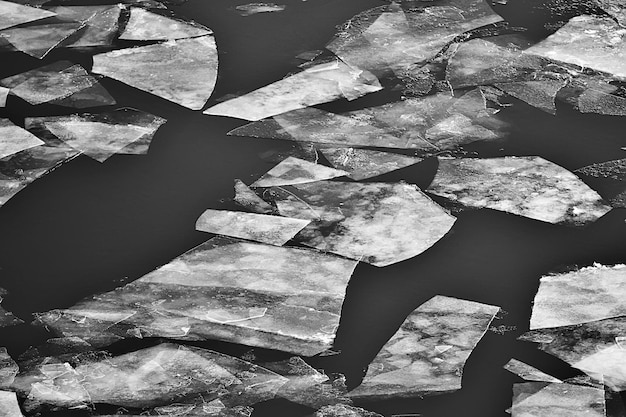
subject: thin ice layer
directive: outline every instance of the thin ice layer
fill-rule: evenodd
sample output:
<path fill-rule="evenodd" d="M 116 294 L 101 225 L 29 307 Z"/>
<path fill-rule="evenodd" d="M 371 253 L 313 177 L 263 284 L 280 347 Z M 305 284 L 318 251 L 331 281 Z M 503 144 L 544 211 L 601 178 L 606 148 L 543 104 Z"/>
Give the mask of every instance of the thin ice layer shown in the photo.
<path fill-rule="evenodd" d="M 342 114 L 335 114 L 312 108 L 298 110 L 276 116 L 272 119 L 255 122 L 230 131 L 228 135 L 269 138 L 355 147 L 374 147 L 408 149 L 414 149 L 424 152 L 436 152 L 455 148 L 476 141 L 497 139 L 504 136 L 506 125 L 494 115 L 492 109 L 487 108 L 485 99 L 477 88 L 457 98 L 443 93 L 417 98 L 413 98 Z"/>
<path fill-rule="evenodd" d="M 562 382 L 562 381 L 535 368 L 527 364 L 516 359 L 512 359 L 504 365 L 504 369 L 520 377 L 525 380 L 530 381 L 540 381 L 545 382 L 558 383 Z"/>
<path fill-rule="evenodd" d="M 212 94 L 217 78 L 218 56 L 214 37 L 209 35 L 195 38 L 170 41 L 163 43 L 119 50 L 93 56 L 94 63 L 92 71 L 117 80 L 134 87 L 194 110 L 200 110 Z"/>
<path fill-rule="evenodd" d="M 529 329 L 551 328 L 583 323 L 613 317 L 626 316 L 626 265 L 605 266 L 597 264 L 593 266 L 563 274 L 541 277 L 539 288 L 534 300 Z"/>
<path fill-rule="evenodd" d="M 9 388 L 18 372 L 19 368 L 17 365 L 9 355 L 5 347 L 0 347 L 0 389 L 5 389 Z"/>
<path fill-rule="evenodd" d="M 196 230 L 265 243 L 273 245 L 282 246 L 290 240 L 301 230 L 311 222 L 311 221 L 261 214 L 208 209 L 196 220 Z"/>
<path fill-rule="evenodd" d="M 348 172 L 347 176 L 355 180 L 361 180 L 377 176 L 419 163 L 424 159 L 405 155 L 354 148 L 339 148 L 322 146 L 320 151 L 328 161 L 336 168 Z"/>
<path fill-rule="evenodd" d="M 17 49 L 36 58 L 41 59 L 64 41 L 83 27 L 83 23 L 73 22 L 65 22 L 61 23 L 55 23 L 33 26 L 12 28 L 0 32 L 0 36 L 7 40 Z"/>
<path fill-rule="evenodd" d="M 413 185 L 402 183 L 393 184 L 383 183 L 353 183 L 320 181 L 320 182 L 283 187 L 276 187 L 271 189 L 272 196 L 281 215 L 312 220 L 311 224 L 301 231 L 296 237 L 296 241 L 323 251 L 330 252 L 381 267 L 402 261 L 418 255 L 433 245 L 449 231 L 456 219 L 429 198 Z"/>
<path fill-rule="evenodd" d="M 38 366 L 17 376 L 14 386 L 20 392 L 28 393 L 27 407 L 32 409 L 39 405 L 47 405 L 67 408 L 82 407 L 91 404 L 108 404 L 125 407 L 153 407 L 171 404 L 181 399 L 199 397 L 198 401 L 218 399 L 223 403 L 232 406 L 244 406 L 271 399 L 279 388 L 286 382 L 285 378 L 263 368 L 227 355 L 208 350 L 171 344 L 161 344 L 156 346 L 113 357 L 93 355 L 91 359 L 86 355 L 82 361 L 80 355 L 73 366 L 67 362 L 44 362 Z"/>
<path fill-rule="evenodd" d="M 626 317 L 621 317 L 607 319 L 570 326 L 533 330 L 522 335 L 519 339 L 540 343 L 539 348 L 577 368 L 616 391 L 622 391 L 626 389 L 626 352 L 624 340 L 624 329 L 626 329 Z"/>
<path fill-rule="evenodd" d="M 170 337 L 183 340 L 200 340 L 213 339 L 292 352 L 303 355 L 313 355 L 328 349 L 333 341 L 347 284 L 357 262 L 310 250 L 280 247 L 238 241 L 225 238 L 213 238 L 140 279 L 110 292 L 85 299 L 70 309 L 50 311 L 39 315 L 39 320 L 47 326 L 65 336 L 77 336 L 95 345 L 103 346 L 125 338 L 138 337 Z"/>
<path fill-rule="evenodd" d="M 103 162 L 116 153 L 127 154 L 143 154 L 147 153 L 152 138 L 161 125 L 165 123 L 165 119 L 135 109 L 121 109 L 111 112 L 96 114 L 77 114 L 66 116 L 54 116 L 31 118 L 27 118 L 25 122 L 28 129 L 44 129 L 71 147 L 99 161 Z"/>
<path fill-rule="evenodd" d="M 213 33 L 210 29 L 157 14 L 138 7 L 132 7 L 130 11 L 130 18 L 119 38 L 123 40 L 139 40 L 143 41 L 172 40 L 190 38 L 208 35 Z"/>
<path fill-rule="evenodd" d="M 18 401 L 17 396 L 14 392 L 4 391 L 0 391 L 0 415 L 4 417 L 23 417 L 23 414 L 21 412 Z"/>
<path fill-rule="evenodd" d="M 236 9 L 241 16 L 250 16 L 255 14 L 264 13 L 279 12 L 285 10 L 286 6 L 273 3 L 248 3 L 250 4 L 239 5 L 234 8 Z"/>
<path fill-rule="evenodd" d="M 527 52 L 548 58 L 608 73 L 619 78 L 626 79 L 626 61 L 623 57 L 626 53 L 626 28 L 622 27 L 609 17 L 591 16 L 583 15 L 572 18 L 567 24 L 544 40 L 529 48 Z"/>
<path fill-rule="evenodd" d="M 600 196 L 579 179 L 576 175 L 553 163 L 538 157 L 504 157 L 502 158 L 480 159 L 468 158 L 464 159 L 440 158 L 438 170 L 433 181 L 427 191 L 468 207 L 477 208 L 488 208 L 507 212 L 534 219 L 552 223 L 562 223 L 583 224 L 593 222 L 612 209 L 604 204 Z"/>
<path fill-rule="evenodd" d="M 513 405 L 511 411 L 512 417 L 570 417 L 574 416 L 597 417 L 605 417 L 605 403 L 604 390 L 598 388 L 561 383 L 528 382 L 530 383 L 513 384 Z"/>
<path fill-rule="evenodd" d="M 63 19 L 76 21 L 84 23 L 84 28 L 78 35 L 78 39 L 73 38 L 64 44 L 64 47 L 81 48 L 107 46 L 111 45 L 117 33 L 118 27 L 118 23 L 122 9 L 122 4 L 112 6 L 108 5 L 94 6 L 59 6 L 50 8 L 50 10 L 55 12 L 59 18 Z"/>
<path fill-rule="evenodd" d="M 327 47 L 348 64 L 379 74 L 404 68 L 416 63 L 423 63 L 435 57 L 445 45 L 466 31 L 503 20 L 482 0 L 461 1 L 449 0 L 432 5 L 405 10 L 396 7 L 384 12 L 369 25 L 359 22 L 360 17 L 356 16 L 344 25 L 344 28 Z"/>
<path fill-rule="evenodd" d="M 240 179 L 235 179 L 235 187 L 234 185 L 235 192 L 234 201 L 242 207 L 252 212 L 262 214 L 270 214 L 274 212 L 274 208 L 262 199 L 244 183 Z"/>
<path fill-rule="evenodd" d="M 460 299 L 437 295 L 419 307 L 409 315 L 398 331 L 382 349 L 371 364 L 361 385 L 349 393 L 351 397 L 357 399 L 379 399 L 418 396 L 456 391 L 461 388 L 461 377 L 465 362 L 486 331 L 499 309 L 498 307 Z"/>
<path fill-rule="evenodd" d="M 0 0 L 0 30 L 49 17 L 56 16 L 53 12 L 23 5 L 8 1 Z"/>
<path fill-rule="evenodd" d="M 378 79 L 369 72 L 353 68 L 338 60 L 333 62 L 315 65 L 295 74 L 239 97 L 220 103 L 205 110 L 204 114 L 212 115 L 225 116 L 254 121 L 269 117 L 286 112 L 332 101 L 341 98 L 351 100 L 382 89 Z"/>
<path fill-rule="evenodd" d="M 15 125 L 8 119 L 0 119 L 0 160 L 21 151 L 40 145 L 45 143 L 35 136 L 20 127 Z"/>
<path fill-rule="evenodd" d="M 344 176 L 348 174 L 346 171 L 335 169 L 290 156 L 281 162 L 253 183 L 250 187 L 268 187 L 290 185 L 308 183 Z"/>

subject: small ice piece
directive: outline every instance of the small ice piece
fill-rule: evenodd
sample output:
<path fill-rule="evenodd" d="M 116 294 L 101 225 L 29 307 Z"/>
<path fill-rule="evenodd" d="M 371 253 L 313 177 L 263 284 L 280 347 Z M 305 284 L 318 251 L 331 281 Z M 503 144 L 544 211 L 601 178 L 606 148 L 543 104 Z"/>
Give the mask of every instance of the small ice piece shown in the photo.
<path fill-rule="evenodd" d="M 594 266 L 583 268 L 579 270 L 562 274 L 542 277 L 540 281 L 539 289 L 535 297 L 530 322 L 530 329 L 559 327 L 622 316 L 626 316 L 626 265 L 607 266 L 596 264 Z"/>
<path fill-rule="evenodd" d="M 0 391 L 0 416 L 7 417 L 24 417 L 20 409 L 16 394 L 14 392 L 4 391 Z"/>
<path fill-rule="evenodd" d="M 118 23 L 122 9 L 121 4 L 110 6 L 111 5 L 94 6 L 57 6 L 49 9 L 55 12 L 58 18 L 81 22 L 85 24 L 84 29 L 78 35 L 78 40 L 73 38 L 64 44 L 63 47 L 76 48 L 82 48 L 108 46 L 111 45 L 117 33 L 118 27 Z"/>
<path fill-rule="evenodd" d="M 15 125 L 8 119 L 0 119 L 0 160 L 21 151 L 40 145 L 45 143 L 29 132 Z"/>
<path fill-rule="evenodd" d="M 42 25 L 12 28 L 0 32 L 0 36 L 8 41 L 17 49 L 27 54 L 39 59 L 43 59 L 47 54 L 80 29 L 83 28 L 84 24 L 75 22 L 65 22 L 61 23 L 54 23 Z"/>
<path fill-rule="evenodd" d="M 18 4 L 13 2 L 0 0 L 0 30 L 49 17 L 55 16 L 55 13 L 50 11 Z"/>
<path fill-rule="evenodd" d="M 320 148 L 321 152 L 334 167 L 348 172 L 347 176 L 355 180 L 361 180 L 377 176 L 419 163 L 424 159 L 406 155 L 355 148 L 343 148 L 327 147 L 322 145 Z"/>
<path fill-rule="evenodd" d="M 4 108 L 6 106 L 6 102 L 10 91 L 10 89 L 5 87 L 0 87 L 0 108 Z"/>
<path fill-rule="evenodd" d="M 241 16 L 248 16 L 261 13 L 279 12 L 285 10 L 286 6 L 273 3 L 251 3 L 247 4 L 241 5 L 235 7 L 235 10 L 237 10 Z"/>
<path fill-rule="evenodd" d="M 212 94 L 217 77 L 218 60 L 217 47 L 213 36 L 208 35 L 195 38 L 175 40 L 157 44 L 119 50 L 96 55 L 93 58 L 94 63 L 92 71 L 117 80 L 134 87 L 194 110 L 200 110 Z"/>
<path fill-rule="evenodd" d="M 513 385 L 513 403 L 511 411 L 512 417 L 570 417 L 574 416 L 597 417 L 605 417 L 605 396 L 604 389 L 561 383 L 527 382 Z"/>
<path fill-rule="evenodd" d="M 473 208 L 489 208 L 551 223 L 587 224 L 596 220 L 608 212 L 612 208 L 604 204 L 600 196 L 579 179 L 576 175 L 553 163 L 539 157 L 510 157 L 483 159 L 465 158 L 466 159 L 440 158 L 438 171 L 427 191 L 434 194 Z"/>
<path fill-rule="evenodd" d="M 336 404 L 334 405 L 328 405 L 323 407 L 319 409 L 313 414 L 309 417 L 384 417 L 377 413 L 366 410 L 365 409 L 345 404 Z"/>
<path fill-rule="evenodd" d="M 165 119 L 137 110 L 125 108 L 111 112 L 95 114 L 78 114 L 66 116 L 54 116 L 31 118 L 27 118 L 25 122 L 28 129 L 45 129 L 71 147 L 78 150 L 96 160 L 103 162 L 116 153 L 127 154 L 143 154 L 147 153 L 152 138 L 161 125 L 165 123 Z"/>
<path fill-rule="evenodd" d="M 290 240 L 301 230 L 311 222 L 306 220 L 252 213 L 207 209 L 198 219 L 196 223 L 196 230 L 265 243 L 278 246 L 282 246 Z"/>
<path fill-rule="evenodd" d="M 213 34 L 212 30 L 199 25 L 181 21 L 136 7 L 132 7 L 130 11 L 130 18 L 119 38 L 123 40 L 147 41 L 172 40 L 198 37 Z"/>
<path fill-rule="evenodd" d="M 235 179 L 235 194 L 234 201 L 242 207 L 259 214 L 270 214 L 275 212 L 274 208 L 260 197 L 244 183 L 240 179 Z"/>
<path fill-rule="evenodd" d="M 255 121 L 293 110 L 299 109 L 336 100 L 342 97 L 351 100 L 382 89 L 378 79 L 369 72 L 353 68 L 341 61 L 337 61 L 315 65 L 295 74 L 239 97 L 220 103 L 205 110 L 203 114 L 223 116 Z"/>
<path fill-rule="evenodd" d="M 450 230 L 456 219 L 429 198 L 413 185 L 402 183 L 393 184 L 381 183 L 352 183 L 321 181 L 314 183 L 275 188 L 270 189 L 280 214 L 289 217 L 308 219 L 313 221 L 295 237 L 297 242 L 324 251 L 333 253 L 381 267 L 402 261 L 418 255 L 432 246 Z"/>
<path fill-rule="evenodd" d="M 328 167 L 297 158 L 293 157 L 288 157 L 262 176 L 251 185 L 251 187 L 266 187 L 290 185 L 308 183 L 344 176 L 349 172 Z"/>
<path fill-rule="evenodd" d="M 12 326 L 24 323 L 23 321 L 15 316 L 11 313 L 6 311 L 0 306 L 0 328 Z M 0 288 L 0 303 L 2 302 L 4 294 L 6 296 L 6 290 Z M 2 191 L 3 181 L 2 177 L 0 175 L 0 191 Z M 0 207 L 4 202 L 2 199 L 3 195 L 0 195 Z M 2 172 L 0 167 L 0 173 Z"/>
<path fill-rule="evenodd" d="M 373 361 L 361 385 L 349 393 L 351 398 L 362 400 L 375 400 L 391 398 L 409 397 L 450 392 L 461 389 L 461 376 L 465 362 L 486 331 L 499 309 L 498 307 L 460 299 L 437 295 L 419 307 L 409 315 L 398 331 L 387 343 Z M 453 347 L 439 354 L 434 347 L 448 344 Z"/>
<path fill-rule="evenodd" d="M 555 98 L 560 90 L 567 84 L 567 80 L 549 80 L 527 81 L 504 83 L 496 83 L 495 86 L 511 96 L 523 101 L 534 107 L 550 114 L 556 114 L 556 109 Z"/>
<path fill-rule="evenodd" d="M 535 368 L 527 364 L 516 359 L 511 359 L 508 363 L 504 365 L 504 369 L 512 373 L 517 375 L 523 379 L 529 381 L 541 381 L 545 382 L 558 383 L 562 382 L 562 381 Z"/>
<path fill-rule="evenodd" d="M 19 367 L 17 365 L 9 355 L 5 347 L 0 347 L 0 389 L 5 389 L 10 387 L 13 382 L 15 377 L 19 371 Z"/>
<path fill-rule="evenodd" d="M 626 79 L 626 61 L 623 57 L 626 53 L 626 28 L 622 27 L 611 18 L 606 17 L 582 15 L 572 18 L 567 24 L 544 40 L 529 48 L 527 52 L 578 66 L 608 73 L 622 79 Z"/>

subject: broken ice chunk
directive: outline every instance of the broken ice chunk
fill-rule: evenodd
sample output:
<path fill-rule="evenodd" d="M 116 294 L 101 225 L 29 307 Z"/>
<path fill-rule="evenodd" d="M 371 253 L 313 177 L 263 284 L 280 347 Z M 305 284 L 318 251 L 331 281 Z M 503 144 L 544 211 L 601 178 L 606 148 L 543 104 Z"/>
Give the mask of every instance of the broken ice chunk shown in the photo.
<path fill-rule="evenodd" d="M 273 3 L 248 3 L 250 4 L 239 5 L 234 8 L 237 10 L 241 16 L 248 16 L 261 13 L 279 12 L 285 10 L 286 6 Z"/>
<path fill-rule="evenodd" d="M 202 108 L 212 93 L 216 82 L 218 62 L 217 49 L 214 37 L 209 35 L 195 38 L 174 40 L 158 44 L 118 50 L 93 56 L 94 63 L 92 71 L 117 80 L 134 87 L 194 110 L 198 110 Z"/>
<path fill-rule="evenodd" d="M 546 80 L 503 83 L 496 83 L 495 86 L 511 96 L 523 101 L 534 107 L 551 114 L 556 114 L 556 109 L 555 98 L 560 90 L 567 84 L 567 80 Z"/>
<path fill-rule="evenodd" d="M 9 355 L 5 347 L 0 347 L 0 389 L 5 389 L 9 387 L 13 383 L 14 379 L 17 374 L 19 370 L 18 366 L 12 359 Z"/>
<path fill-rule="evenodd" d="M 311 221 L 261 214 L 208 209 L 199 217 L 196 223 L 196 230 L 255 241 L 274 245 L 281 246 L 290 240 Z"/>
<path fill-rule="evenodd" d="M 378 79 L 368 72 L 353 68 L 341 61 L 337 60 L 333 62 L 315 65 L 302 71 L 237 98 L 220 103 L 207 109 L 203 114 L 225 116 L 254 121 L 269 117 L 289 111 L 332 101 L 343 97 L 349 100 L 355 99 L 366 94 L 378 91 L 382 89 Z"/>
<path fill-rule="evenodd" d="M 138 7 L 132 7 L 130 11 L 130 18 L 119 38 L 123 40 L 143 40 L 141 41 L 171 40 L 191 38 L 208 35 L 213 33 L 210 29 L 164 16 Z"/>
<path fill-rule="evenodd" d="M 334 338 L 334 328 L 338 326 L 345 289 L 357 262 L 310 250 L 281 247 L 239 241 L 221 237 L 211 239 L 144 277 L 113 291 L 88 298 L 69 309 L 52 311 L 38 315 L 38 320 L 65 336 L 78 336 L 90 343 L 102 346 L 123 338 L 141 337 L 165 337 L 175 331 L 177 339 L 188 340 L 214 339 L 292 352 L 303 355 L 313 355 L 330 348 Z M 248 319 L 223 323 L 224 311 Z M 256 313 L 265 308 L 262 318 Z M 109 317 L 97 312 L 110 312 Z"/>
<path fill-rule="evenodd" d="M 0 30 L 49 17 L 55 16 L 55 13 L 37 8 L 27 6 L 8 1 L 0 0 Z"/>
<path fill-rule="evenodd" d="M 6 106 L 6 102 L 10 91 L 10 89 L 4 87 L 0 87 L 0 108 L 4 108 Z"/>
<path fill-rule="evenodd" d="M 111 45 L 117 33 L 118 27 L 118 23 L 122 9 L 121 4 L 111 6 L 107 5 L 97 6 L 59 6 L 50 8 L 50 10 L 55 12 L 58 18 L 76 21 L 84 23 L 84 29 L 78 35 L 78 39 L 73 38 L 63 45 L 66 47 L 79 48 L 106 46 Z"/>
<path fill-rule="evenodd" d="M 267 187 L 300 184 L 314 182 L 344 176 L 348 174 L 347 172 L 293 157 L 288 157 L 273 168 L 252 184 L 251 187 Z"/>
<path fill-rule="evenodd" d="M 23 413 L 22 415 L 17 398 L 17 395 L 13 392 L 4 391 L 0 391 L 0 415 L 4 417 L 23 417 Z"/>
<path fill-rule="evenodd" d="M 612 209 L 605 205 L 599 195 L 585 184 L 574 174 L 555 164 L 539 157 L 505 157 L 503 158 L 481 159 L 468 158 L 464 159 L 440 158 L 438 171 L 427 191 L 437 195 L 462 204 L 467 207 L 495 209 L 551 223 L 562 223 L 583 224 L 593 222 Z"/>
<path fill-rule="evenodd" d="M 384 417 L 377 413 L 366 410 L 365 409 L 345 404 L 338 404 L 334 405 L 328 405 L 321 408 L 309 417 Z"/>
<path fill-rule="evenodd" d="M 12 326 L 24 323 L 23 321 L 15 316 L 11 313 L 6 311 L 0 306 L 0 328 Z M 6 291 L 0 287 L 0 303 L 2 302 L 4 294 L 6 296 Z M 2 185 L 3 179 L 0 170 L 0 191 L 2 191 Z M 2 199 L 3 195 L 0 195 L 0 206 L 5 202 Z"/>
<path fill-rule="evenodd" d="M 598 178 L 609 178 L 620 181 L 626 181 L 626 159 L 621 159 L 617 160 L 613 160 L 589 165 L 576 170 L 577 173 Z"/>
<path fill-rule="evenodd" d="M 598 351 L 586 357 L 579 361 L 572 364 L 573 367 L 581 370 L 590 376 L 597 380 L 603 381 L 604 384 L 617 392 L 626 390 L 626 366 L 622 365 L 626 363 L 626 350 L 619 345 L 615 345 Z"/>
<path fill-rule="evenodd" d="M 529 381 L 539 381 L 557 383 L 563 382 L 562 381 L 535 368 L 527 364 L 516 359 L 511 359 L 508 363 L 504 365 L 504 369 L 508 370 L 508 371 L 517 375 L 523 379 Z"/>
<path fill-rule="evenodd" d="M 336 148 L 323 146 L 320 151 L 332 165 L 337 168 L 348 172 L 347 176 L 355 180 L 360 180 L 374 177 L 421 162 L 423 158 L 418 158 L 404 155 L 363 149 L 347 148 Z"/>
<path fill-rule="evenodd" d="M 615 18 L 622 26 L 626 27 L 626 0 L 596 0 L 600 7 L 607 13 Z"/>
<path fill-rule="evenodd" d="M 54 116 L 31 118 L 27 118 L 25 122 L 28 129 L 38 128 L 46 130 L 68 145 L 99 161 L 103 162 L 115 153 L 130 154 L 143 154 L 147 153 L 151 140 L 158 129 L 167 120 L 138 110 L 126 108 L 107 113 L 93 114 L 78 114 L 66 116 Z"/>
<path fill-rule="evenodd" d="M 45 143 L 38 138 L 27 131 L 15 125 L 8 119 L 0 119 L 0 160 L 21 151 L 40 145 Z"/>
<path fill-rule="evenodd" d="M 611 18 L 606 17 L 581 15 L 572 18 L 567 24 L 544 40 L 529 48 L 527 52 L 548 58 L 608 73 L 626 80 L 626 61 L 623 57 L 626 53 L 626 28 L 622 27 Z"/>
<path fill-rule="evenodd" d="M 70 22 L 64 22 L 62 23 L 54 23 L 42 25 L 12 28 L 0 32 L 0 36 L 8 41 L 17 49 L 27 54 L 40 59 L 44 58 L 47 54 L 84 26 L 84 23 Z"/>
<path fill-rule="evenodd" d="M 270 214 L 275 211 L 273 207 L 258 196 L 258 195 L 239 179 L 235 179 L 235 194 L 234 201 L 241 206 L 255 213 L 262 214 Z"/>
<path fill-rule="evenodd" d="M 321 181 L 313 183 L 271 188 L 273 198 L 281 215 L 312 220 L 312 223 L 300 232 L 295 239 L 302 244 L 381 267 L 402 261 L 418 255 L 432 246 L 450 230 L 456 219 L 429 198 L 413 185 L 402 183 L 397 184 L 377 183 L 352 183 Z"/>
<path fill-rule="evenodd" d="M 529 382 L 513 385 L 513 403 L 511 411 L 513 417 L 568 417 L 575 416 L 598 417 L 605 417 L 605 403 L 604 390 L 596 388 L 562 383 Z"/>
<path fill-rule="evenodd" d="M 418 396 L 456 391 L 461 388 L 461 377 L 464 364 L 474 348 L 488 329 L 489 325 L 498 311 L 499 307 L 438 295 L 423 304 L 410 314 L 398 331 L 381 350 L 372 363 L 361 385 L 349 393 L 350 397 L 357 399 L 377 399 Z M 448 345 L 452 347 L 442 353 L 435 350 L 438 345 Z"/>
<path fill-rule="evenodd" d="M 572 272 L 550 276 L 541 277 L 539 289 L 535 297 L 530 322 L 530 329 L 558 327 L 582 323 L 620 316 L 626 316 L 626 265 L 605 266 L 598 264 Z"/>

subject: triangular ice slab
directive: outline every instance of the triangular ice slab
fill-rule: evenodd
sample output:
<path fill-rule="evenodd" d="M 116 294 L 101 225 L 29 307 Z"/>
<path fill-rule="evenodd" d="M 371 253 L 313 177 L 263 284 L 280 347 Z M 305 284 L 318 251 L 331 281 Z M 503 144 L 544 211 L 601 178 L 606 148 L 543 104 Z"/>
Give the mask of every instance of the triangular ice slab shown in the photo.
<path fill-rule="evenodd" d="M 349 148 L 337 148 L 322 146 L 320 151 L 334 167 L 348 172 L 347 176 L 355 180 L 361 180 L 381 175 L 396 170 L 413 165 L 422 161 L 423 159 L 405 155 L 363 149 Z"/>
<path fill-rule="evenodd" d="M 373 361 L 361 385 L 349 393 L 353 399 L 379 399 L 418 396 L 456 391 L 461 388 L 461 376 L 465 362 L 486 331 L 500 307 L 459 299 L 437 295 L 411 313 L 394 336 L 390 339 Z M 440 346 L 449 346 L 448 350 L 436 349 Z"/>
<path fill-rule="evenodd" d="M 535 297 L 530 322 L 530 329 L 559 327 L 626 315 L 626 265 L 607 266 L 595 265 L 572 272 L 550 276 L 541 277 L 539 289 Z"/>
<path fill-rule="evenodd" d="M 177 40 L 158 44 L 126 49 L 95 55 L 92 71 L 109 77 L 194 110 L 198 110 L 202 108 L 212 93 L 216 82 L 218 65 L 217 48 L 213 36 L 203 36 L 198 38 Z"/>
<path fill-rule="evenodd" d="M 312 220 L 312 223 L 296 236 L 297 241 L 309 246 L 382 267 L 405 260 L 418 255 L 433 245 L 449 231 L 456 219 L 429 198 L 413 185 L 402 183 L 395 184 L 379 183 L 352 183 L 321 181 L 313 183 L 271 188 L 271 194 L 281 215 Z"/>
<path fill-rule="evenodd" d="M 78 39 L 73 39 L 64 45 L 65 47 L 80 48 L 107 46 L 111 45 L 117 33 L 118 27 L 118 23 L 122 9 L 121 5 L 117 5 L 111 6 L 103 5 L 101 6 L 58 6 L 49 9 L 56 13 L 59 18 L 81 22 L 85 24 L 85 28 L 79 34 Z"/>
<path fill-rule="evenodd" d="M 138 7 L 133 7 L 130 11 L 130 18 L 119 38 L 123 40 L 148 41 L 165 40 L 172 40 L 190 38 L 208 35 L 214 33 L 209 29 L 194 25 L 154 13 Z"/>
<path fill-rule="evenodd" d="M 66 39 L 83 27 L 83 23 L 69 22 L 64 23 L 55 23 L 43 25 L 13 28 L 2 31 L 0 35 L 9 42 L 17 49 L 27 54 L 40 59 L 44 58 L 49 52 L 60 44 Z"/>
<path fill-rule="evenodd" d="M 274 212 L 274 208 L 262 199 L 244 183 L 240 179 L 235 179 L 235 193 L 234 200 L 238 205 L 255 213 L 264 214 L 270 214 Z"/>
<path fill-rule="evenodd" d="M 17 396 L 14 392 L 6 391 L 0 391 L 0 414 L 4 417 L 23 417 L 20 408 L 18 401 Z"/>
<path fill-rule="evenodd" d="M 604 204 L 600 196 L 579 179 L 576 175 L 553 163 L 538 157 L 505 157 L 503 158 L 480 159 L 468 158 L 462 159 L 440 158 L 438 171 L 427 191 L 468 207 L 479 208 L 489 208 L 551 223 L 564 223 L 583 224 L 593 222 L 612 209 Z"/>
<path fill-rule="evenodd" d="M 583 416 L 588 417 L 605 417 L 605 401 L 604 390 L 598 388 L 561 383 L 527 382 L 529 383 L 513 384 L 513 404 L 511 410 L 512 417 L 538 417 L 542 416 L 561 417 Z"/>
<path fill-rule="evenodd" d="M 245 242 L 224 238 L 213 238 L 153 272 L 116 290 L 85 299 L 70 309 L 53 311 L 38 315 L 38 320 L 65 336 L 77 336 L 95 345 L 103 346 L 125 338 L 138 337 L 170 337 L 185 340 L 200 340 L 213 339 L 292 352 L 303 355 L 314 355 L 331 347 L 339 320 L 345 289 L 357 262 L 310 250 L 281 247 Z"/>
<path fill-rule="evenodd" d="M 329 63 L 319 64 L 308 68 L 303 71 L 261 88 L 240 97 L 220 103 L 207 109 L 203 114 L 233 117 L 253 121 L 262 119 L 293 110 L 328 102 L 341 98 L 351 100 L 382 89 L 378 80 L 371 73 L 350 67 L 341 61 L 337 61 Z"/>
<path fill-rule="evenodd" d="M 504 365 L 504 369 L 508 371 L 517 375 L 523 379 L 529 381 L 540 381 L 545 382 L 558 383 L 562 382 L 562 381 L 535 368 L 527 364 L 516 359 L 512 359 Z"/>
<path fill-rule="evenodd" d="M 6 106 L 6 102 L 9 94 L 11 90 L 5 87 L 0 87 L 0 108 L 4 108 Z"/>
<path fill-rule="evenodd" d="M 251 187 L 267 187 L 289 185 L 308 183 L 344 176 L 348 174 L 347 172 L 293 157 L 288 157 L 273 168 L 252 184 Z"/>
<path fill-rule="evenodd" d="M 49 17 L 56 16 L 53 12 L 32 7 L 22 5 L 12 2 L 0 0 L 0 30 L 14 26 Z"/>
<path fill-rule="evenodd" d="M 15 125 L 8 119 L 0 119 L 0 160 L 21 151 L 40 145 L 45 143 L 27 131 Z"/>
<path fill-rule="evenodd" d="M 297 219 L 261 214 L 208 209 L 200 216 L 196 222 L 196 230 L 265 243 L 273 245 L 282 246 L 290 240 L 301 230 L 311 222 L 307 220 Z"/>

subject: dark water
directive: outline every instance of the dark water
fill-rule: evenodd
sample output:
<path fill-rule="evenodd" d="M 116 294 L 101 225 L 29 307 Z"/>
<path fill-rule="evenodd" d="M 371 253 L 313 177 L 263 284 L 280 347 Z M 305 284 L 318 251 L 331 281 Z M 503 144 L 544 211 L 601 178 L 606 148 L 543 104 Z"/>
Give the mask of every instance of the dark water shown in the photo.
<path fill-rule="evenodd" d="M 68 307 L 85 296 L 111 289 L 143 275 L 207 239 L 208 235 L 194 230 L 195 221 L 206 208 L 237 209 L 231 201 L 234 177 L 248 183 L 275 165 L 260 157 L 268 152 L 290 150 L 291 144 L 286 142 L 225 136 L 226 132 L 245 123 L 238 120 L 203 115 L 106 78 L 101 82 L 122 106 L 134 107 L 168 119 L 157 133 L 147 156 L 117 155 L 101 164 L 83 155 L 32 184 L 0 208 L 0 285 L 10 292 L 3 305 L 28 322 L 32 312 Z M 500 306 L 505 312 L 493 324 L 509 330 L 503 333 L 488 332 L 469 359 L 464 372 L 461 392 L 422 399 L 356 404 L 383 414 L 418 413 L 424 416 L 504 417 L 511 402 L 511 384 L 522 381 L 501 368 L 513 356 L 563 379 L 579 374 L 565 363 L 536 349 L 533 344 L 516 341 L 516 337 L 528 329 L 531 304 L 541 275 L 595 262 L 607 264 L 626 263 L 626 209 L 616 209 L 588 227 L 557 226 L 490 210 L 469 211 L 457 214 L 458 220 L 450 233 L 427 252 L 413 259 L 381 269 L 360 263 L 350 283 L 335 346 L 343 352 L 337 357 L 310 360 L 313 365 L 347 373 L 350 382 L 356 381 L 364 368 L 410 312 L 437 293 Z M 220 62 L 218 83 L 210 103 L 227 94 L 244 93 L 270 83 L 297 69 L 294 57 L 304 51 L 322 49 L 335 33 L 335 26 L 363 10 L 385 3 L 372 0 L 333 0 L 283 1 L 286 11 L 242 17 L 231 10 L 239 3 L 231 0 L 193 0 L 171 8 L 177 15 L 195 20 L 215 30 Z M 511 155 L 539 155 L 572 171 L 591 163 L 626 157 L 625 118 L 582 114 L 558 102 L 558 116 L 549 115 L 516 100 L 513 105 L 499 114 L 514 127 L 511 136 L 500 142 L 465 147 L 483 157 Z M 528 26 L 535 37 L 545 36 L 544 24 L 583 11 L 582 3 L 555 14 L 552 10 L 563 2 L 512 1 L 495 9 L 514 24 Z M 50 336 L 42 329 L 25 325 L 0 331 L 0 341 L 14 357 Z M 428 159 L 417 165 L 378 177 L 374 181 L 405 181 L 426 188 L 437 170 L 437 160 Z M 8 117 L 21 126 L 26 116 L 57 114 L 65 110 L 50 106 L 29 107 L 13 97 L 0 117 Z M 42 62 L 17 53 L 0 55 L 0 78 L 41 66 Z M 283 401 L 273 401 L 257 406 L 254 416 L 304 416 L 312 411 Z M 342 102 L 321 106 L 326 110 L 340 111 L 378 104 L 399 98 L 397 92 L 381 91 L 350 103 Z M 90 69 L 91 56 L 55 50 L 42 64 L 68 58 Z M 244 352 L 248 348 L 217 342 L 205 342 L 198 345 L 233 354 Z M 157 343 L 155 339 L 112 346 L 116 353 Z M 587 183 L 604 195 L 616 194 L 617 186 L 600 181 Z M 280 358 L 286 354 L 266 352 L 268 358 Z"/>

